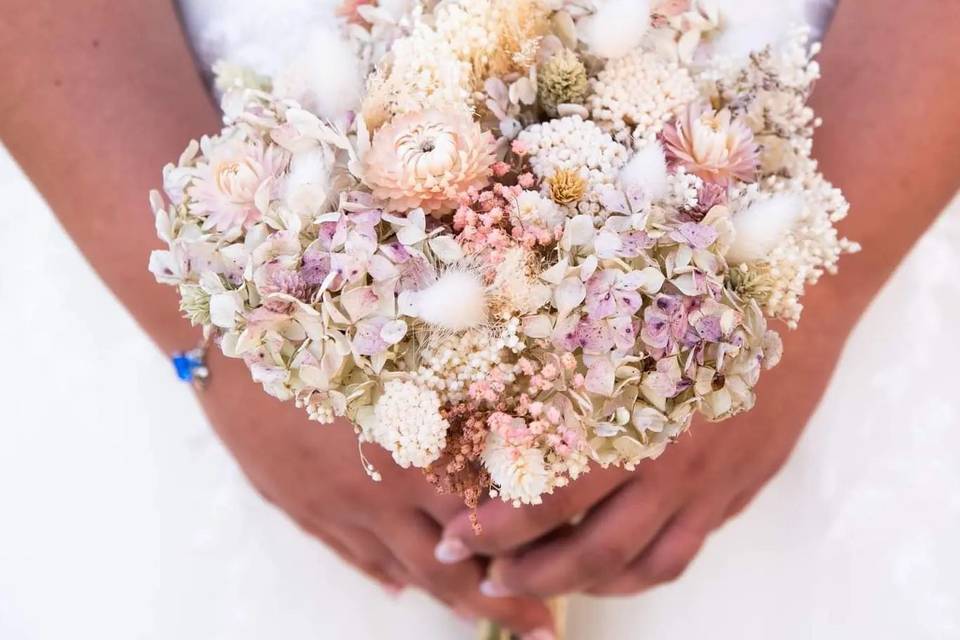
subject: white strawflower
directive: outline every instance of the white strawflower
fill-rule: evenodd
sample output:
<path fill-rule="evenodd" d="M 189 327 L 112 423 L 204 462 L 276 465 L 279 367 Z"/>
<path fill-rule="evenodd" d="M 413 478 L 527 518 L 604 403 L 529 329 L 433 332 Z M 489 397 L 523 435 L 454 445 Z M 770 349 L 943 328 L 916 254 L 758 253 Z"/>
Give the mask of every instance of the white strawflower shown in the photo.
<path fill-rule="evenodd" d="M 651 10 L 649 0 L 603 0 L 594 14 L 581 20 L 578 25 L 579 38 L 586 44 L 591 53 L 604 58 L 613 59 L 622 57 L 638 46 L 649 29 L 651 23 L 650 16 Z"/>
<path fill-rule="evenodd" d="M 514 201 L 510 214 L 514 223 L 526 227 L 535 227 L 547 230 L 552 230 L 564 222 L 565 216 L 556 203 L 537 192 L 528 190 L 521 193 Z"/>
<path fill-rule="evenodd" d="M 383 393 L 374 407 L 374 420 L 365 430 L 366 434 L 392 453 L 397 464 L 404 468 L 414 467 L 425 468 L 437 460 L 446 445 L 446 434 L 450 424 L 440 415 L 440 401 L 437 393 L 411 382 L 393 380 L 386 383 Z"/>
<path fill-rule="evenodd" d="M 529 504 L 536 505 L 542 503 L 542 496 L 550 490 L 551 475 L 547 468 L 543 452 L 535 448 L 516 447 L 508 444 L 500 434 L 492 431 L 488 436 L 483 454 L 484 465 L 491 475 L 491 480 L 498 488 L 499 495 L 503 500 L 521 504 Z"/>

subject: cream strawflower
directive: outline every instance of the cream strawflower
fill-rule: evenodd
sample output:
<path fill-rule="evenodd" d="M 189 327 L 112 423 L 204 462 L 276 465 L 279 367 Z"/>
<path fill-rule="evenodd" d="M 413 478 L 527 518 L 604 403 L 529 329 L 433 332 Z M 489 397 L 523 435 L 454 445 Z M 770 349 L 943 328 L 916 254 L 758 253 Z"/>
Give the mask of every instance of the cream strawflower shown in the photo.
<path fill-rule="evenodd" d="M 542 503 L 542 496 L 551 490 L 551 475 L 547 468 L 543 451 L 538 448 L 511 445 L 498 433 L 494 431 L 488 435 L 483 455 L 484 464 L 497 488 L 501 498 L 517 505 L 524 504 L 536 505 Z"/>
<path fill-rule="evenodd" d="M 727 185 L 734 178 L 744 182 L 755 182 L 759 159 L 759 151 L 750 128 L 739 118 L 734 119 L 728 108 L 717 112 L 702 104 L 695 104 L 688 107 L 682 115 L 664 130 L 663 137 L 668 158 L 709 183 Z"/>
<path fill-rule="evenodd" d="M 432 110 L 420 113 L 411 113 L 397 117 L 377 132 L 365 160 L 364 181 L 377 199 L 382 200 L 390 211 L 404 212 L 420 207 L 437 217 L 457 207 L 459 197 L 472 188 L 483 188 L 488 184 L 494 159 L 494 138 L 467 115 Z"/>

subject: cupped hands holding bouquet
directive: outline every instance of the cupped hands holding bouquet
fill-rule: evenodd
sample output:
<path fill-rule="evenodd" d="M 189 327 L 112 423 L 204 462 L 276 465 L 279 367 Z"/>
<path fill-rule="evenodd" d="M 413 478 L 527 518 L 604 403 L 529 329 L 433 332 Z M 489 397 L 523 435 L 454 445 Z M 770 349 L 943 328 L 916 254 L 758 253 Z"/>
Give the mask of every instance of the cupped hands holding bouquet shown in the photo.
<path fill-rule="evenodd" d="M 178 286 L 183 311 L 231 356 L 238 356 L 273 395 L 297 401 L 323 422 L 342 416 L 354 420 L 364 441 L 378 442 L 405 471 L 371 445 L 362 464 L 342 419 L 331 429 L 309 424 L 295 408 L 255 394 L 241 362 L 211 357 L 213 378 L 202 400 L 218 432 L 264 496 L 379 582 L 422 587 L 466 615 L 495 618 L 547 638 L 550 616 L 537 597 L 580 591 L 630 593 L 677 576 L 713 528 L 738 511 L 782 463 L 812 413 L 848 332 L 879 286 L 957 188 L 957 62 L 942 52 L 958 47 L 954 6 L 924 1 L 902 22 L 899 2 L 847 2 L 841 9 L 818 88 L 819 113 L 827 117 L 817 141 L 821 166 L 811 163 L 813 118 L 804 103 L 817 74 L 800 40 L 783 52 L 723 63 L 706 55 L 721 24 L 697 3 L 655 3 L 627 39 L 607 38 L 611 16 L 584 3 L 523 3 L 523 21 L 444 2 L 433 19 L 420 13 L 389 24 L 381 11 L 360 8 L 348 18 L 363 100 L 353 117 L 296 74 L 269 80 L 221 66 L 228 129 L 184 154 L 164 184 L 171 203 L 156 198 L 157 228 L 170 246 L 153 260 L 154 275 Z M 178 153 L 182 142 L 217 128 L 169 7 L 150 3 L 122 14 L 108 12 L 108 3 L 15 2 L 1 51 L 8 86 L 3 96 L 2 135 L 94 265 L 166 352 L 188 347 L 197 336 L 183 326 L 169 296 L 152 289 L 139 268 L 154 231 L 129 214 L 155 180 L 155 168 Z M 805 286 L 853 246 L 838 240 L 832 226 L 847 208 L 823 181 L 822 167 L 861 213 L 845 230 L 870 249 L 806 295 L 797 333 L 784 332 L 784 366 L 757 376 L 780 352 L 770 328 L 797 321 Z M 717 425 L 698 425 L 680 438 L 695 413 L 723 419 L 755 404 L 757 408 Z M 477 41 L 457 37 L 471 20 L 488 20 Z M 75 46 L 108 43 L 96 57 L 74 56 Z"/>

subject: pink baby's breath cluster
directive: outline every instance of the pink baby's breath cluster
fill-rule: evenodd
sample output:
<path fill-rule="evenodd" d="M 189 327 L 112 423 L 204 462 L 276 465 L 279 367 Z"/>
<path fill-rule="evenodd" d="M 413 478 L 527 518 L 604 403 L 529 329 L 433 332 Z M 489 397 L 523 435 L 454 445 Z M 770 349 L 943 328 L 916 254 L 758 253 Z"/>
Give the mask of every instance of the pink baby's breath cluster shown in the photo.
<path fill-rule="evenodd" d="M 516 504 L 534 504 L 596 465 L 632 467 L 663 452 L 699 416 L 720 421 L 752 408 L 761 373 L 779 362 L 782 346 L 773 322 L 797 325 L 803 292 L 857 246 L 839 237 L 835 227 L 849 205 L 819 172 L 810 152 L 816 119 L 806 103 L 819 72 L 804 31 L 739 59 L 714 48 L 729 20 L 708 1 L 639 3 L 624 15 L 608 13 L 623 3 L 559 2 L 552 0 L 444 0 L 401 7 L 367 0 L 343 3 L 345 69 L 358 69 L 356 79 L 300 63 L 275 83 L 223 63 L 225 129 L 194 143 L 164 171 L 164 195 L 151 194 L 157 232 L 166 247 L 150 257 L 156 280 L 179 288 L 182 312 L 230 357 L 242 359 L 270 395 L 295 402 L 317 421 L 351 420 L 361 440 L 389 449 L 398 465 L 421 468 L 429 482 L 475 506 L 488 494 Z M 368 87 L 361 100 L 351 103 L 347 85 Z M 292 85 L 311 100 L 291 100 Z"/>

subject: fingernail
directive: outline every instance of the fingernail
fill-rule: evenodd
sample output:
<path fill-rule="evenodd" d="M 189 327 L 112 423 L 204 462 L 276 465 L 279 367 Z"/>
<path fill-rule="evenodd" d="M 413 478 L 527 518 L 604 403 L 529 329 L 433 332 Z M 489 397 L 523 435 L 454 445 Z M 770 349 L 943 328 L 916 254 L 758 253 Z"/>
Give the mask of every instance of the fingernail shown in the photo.
<path fill-rule="evenodd" d="M 443 564 L 456 564 L 470 557 L 471 553 L 469 549 L 461 540 L 455 538 L 443 539 L 435 548 L 434 554 L 436 559 Z"/>
<path fill-rule="evenodd" d="M 502 585 L 489 579 L 488 579 L 481 582 L 479 589 L 484 596 L 492 598 L 503 598 L 513 595 L 511 591 Z"/>
<path fill-rule="evenodd" d="M 382 586 L 387 595 L 393 598 L 397 598 L 403 593 L 404 587 L 400 585 L 391 584 L 383 583 Z"/>
<path fill-rule="evenodd" d="M 521 640 L 556 640 L 556 636 L 551 630 L 544 628 L 538 629 L 521 636 Z"/>

